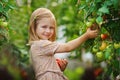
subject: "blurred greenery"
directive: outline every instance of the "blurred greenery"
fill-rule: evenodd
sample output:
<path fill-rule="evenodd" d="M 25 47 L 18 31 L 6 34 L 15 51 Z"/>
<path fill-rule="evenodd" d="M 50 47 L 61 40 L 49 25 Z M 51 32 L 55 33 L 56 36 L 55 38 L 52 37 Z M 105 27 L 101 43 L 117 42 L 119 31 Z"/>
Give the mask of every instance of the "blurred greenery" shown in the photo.
<path fill-rule="evenodd" d="M 103 41 L 107 42 L 107 47 L 106 49 L 102 51 L 98 49 L 98 51 L 104 52 L 104 56 L 108 56 L 103 60 L 101 60 L 106 62 L 107 66 L 104 70 L 103 75 L 99 75 L 97 79 L 98 80 L 104 80 L 103 78 L 105 75 L 110 76 L 112 76 L 112 79 L 114 80 L 116 76 L 120 74 L 120 47 L 119 45 L 116 49 L 114 46 L 115 42 L 116 43 L 120 45 L 120 35 L 119 37 L 120 31 L 120 8 L 119 10 L 120 5 L 120 1 L 118 0 L 42 0 L 44 1 L 38 0 L 1 0 L 0 3 L 0 56 L 0 72 L 1 70 L 5 71 L 3 72 L 8 71 L 14 80 L 33 80 L 34 78 L 34 74 L 31 68 L 31 66 L 29 62 L 29 46 L 25 45 L 28 43 L 28 37 L 29 19 L 31 14 L 34 9 L 41 7 L 45 7 L 50 9 L 54 14 L 57 20 L 57 23 L 58 27 L 63 24 L 65 27 L 64 32 L 65 32 L 64 36 L 68 39 L 65 41 L 69 41 L 76 38 L 80 36 L 85 32 L 88 27 L 85 23 L 90 22 L 91 19 L 95 18 L 95 22 L 99 25 L 100 29 L 100 33 L 98 37 L 95 39 L 89 40 L 87 41 L 74 51 L 72 51 L 70 56 L 69 57 L 70 59 L 74 59 L 76 58 L 80 60 L 81 60 L 81 51 L 83 47 L 86 49 L 86 53 L 88 51 L 92 52 L 95 57 L 96 55 L 92 50 L 94 46 L 100 47 Z M 64 73 L 69 79 L 70 80 L 80 80 L 80 77 L 84 71 L 85 70 L 80 67 L 79 68 L 75 68 L 75 70 L 66 69 Z M 109 38 L 105 40 L 102 40 L 100 34 L 104 34 L 105 33 L 109 34 Z M 100 62 L 98 62 L 96 57 L 95 58 L 94 65 L 92 66 L 100 65 Z"/>

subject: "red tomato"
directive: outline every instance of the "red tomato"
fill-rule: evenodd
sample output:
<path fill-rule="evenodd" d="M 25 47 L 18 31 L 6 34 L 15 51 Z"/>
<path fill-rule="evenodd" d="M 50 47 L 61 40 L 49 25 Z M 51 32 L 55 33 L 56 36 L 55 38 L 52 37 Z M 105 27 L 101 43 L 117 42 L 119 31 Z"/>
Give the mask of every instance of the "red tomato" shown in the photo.
<path fill-rule="evenodd" d="M 102 73 L 103 72 L 102 68 L 97 68 L 96 70 L 95 68 L 94 74 L 96 77 Z"/>
<path fill-rule="evenodd" d="M 56 61 L 59 67 L 61 67 L 59 63 L 60 61 L 60 59 L 56 59 Z"/>
<path fill-rule="evenodd" d="M 108 38 L 108 34 L 101 34 L 101 39 L 103 40 L 107 38 Z"/>

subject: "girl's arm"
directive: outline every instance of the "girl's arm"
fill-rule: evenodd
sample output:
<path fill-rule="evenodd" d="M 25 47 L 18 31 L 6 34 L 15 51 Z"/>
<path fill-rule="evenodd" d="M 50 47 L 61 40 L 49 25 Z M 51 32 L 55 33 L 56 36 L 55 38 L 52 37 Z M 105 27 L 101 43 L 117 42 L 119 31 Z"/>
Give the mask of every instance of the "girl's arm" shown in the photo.
<path fill-rule="evenodd" d="M 68 52 L 73 50 L 80 46 L 80 45 L 88 39 L 97 37 L 98 33 L 98 30 L 91 30 L 89 27 L 86 32 L 87 33 L 85 33 L 81 36 L 75 39 L 63 44 L 60 44 L 60 45 L 56 51 L 57 53 Z"/>

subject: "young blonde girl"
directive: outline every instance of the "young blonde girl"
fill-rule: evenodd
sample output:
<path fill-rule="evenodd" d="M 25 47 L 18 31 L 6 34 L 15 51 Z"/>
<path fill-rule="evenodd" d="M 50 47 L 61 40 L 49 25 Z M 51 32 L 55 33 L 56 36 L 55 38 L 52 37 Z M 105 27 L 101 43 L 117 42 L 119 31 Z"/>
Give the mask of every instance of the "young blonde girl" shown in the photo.
<path fill-rule="evenodd" d="M 91 30 L 88 28 L 86 32 L 81 36 L 73 40 L 66 43 L 59 43 L 55 42 L 56 34 L 56 20 L 53 14 L 49 9 L 43 8 L 37 8 L 32 14 L 30 20 L 29 38 L 29 44 L 31 45 L 30 50 L 32 64 L 35 74 L 37 80 L 69 80 L 63 75 L 63 71 L 61 70 L 65 69 L 67 62 L 63 60 L 63 61 L 60 62 L 60 65 L 57 64 L 55 59 L 54 54 L 59 53 L 72 51 L 73 50 L 79 46 L 88 39 L 93 38 L 95 38 L 97 36 L 98 32 L 97 30 Z"/>

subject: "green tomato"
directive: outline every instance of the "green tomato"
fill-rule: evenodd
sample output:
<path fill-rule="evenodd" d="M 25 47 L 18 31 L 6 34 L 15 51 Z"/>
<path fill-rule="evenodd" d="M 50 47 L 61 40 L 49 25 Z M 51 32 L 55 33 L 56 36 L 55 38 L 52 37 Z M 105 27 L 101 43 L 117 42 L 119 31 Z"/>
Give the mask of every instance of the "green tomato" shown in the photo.
<path fill-rule="evenodd" d="M 90 18 L 89 21 L 93 23 L 94 23 L 96 19 L 94 18 Z"/>
<path fill-rule="evenodd" d="M 101 52 L 97 52 L 96 54 L 96 58 L 99 60 L 97 61 L 101 61 L 104 60 L 104 56 L 103 52 L 99 51 Z"/>
<path fill-rule="evenodd" d="M 90 27 L 92 24 L 92 22 L 86 22 L 87 27 Z"/>
<path fill-rule="evenodd" d="M 8 22 L 1 22 L 0 25 L 4 27 L 7 27 L 8 26 Z"/>
<path fill-rule="evenodd" d="M 92 49 L 93 53 L 99 52 L 98 51 L 98 50 L 97 46 L 94 46 Z"/>
<path fill-rule="evenodd" d="M 114 48 L 116 49 L 120 48 L 120 43 L 114 43 Z"/>

